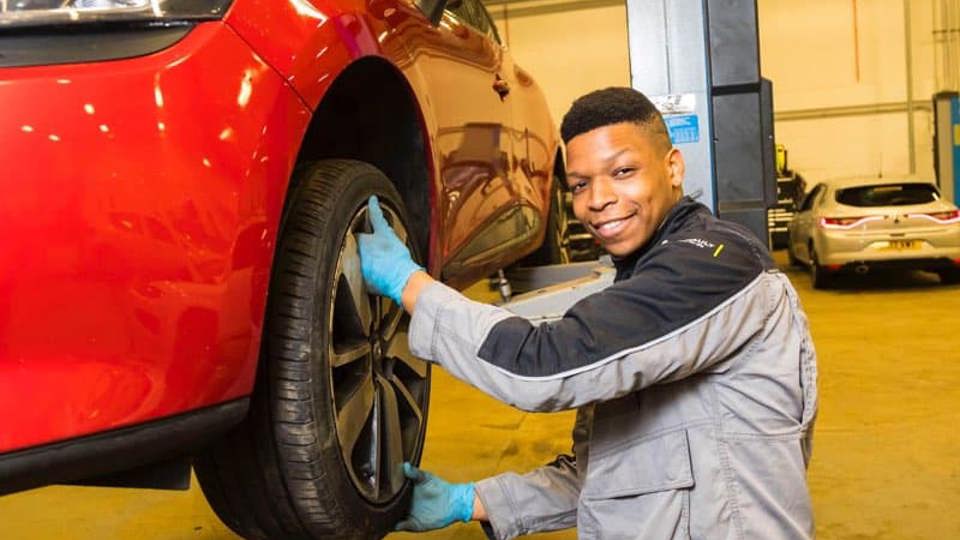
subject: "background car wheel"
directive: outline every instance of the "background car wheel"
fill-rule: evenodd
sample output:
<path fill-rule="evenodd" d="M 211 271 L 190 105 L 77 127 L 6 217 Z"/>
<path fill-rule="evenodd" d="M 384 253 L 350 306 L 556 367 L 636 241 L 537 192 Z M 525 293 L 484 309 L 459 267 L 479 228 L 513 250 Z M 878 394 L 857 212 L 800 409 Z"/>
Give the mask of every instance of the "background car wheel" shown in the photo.
<path fill-rule="evenodd" d="M 560 184 L 556 174 L 554 176 L 551 191 L 550 209 L 548 214 L 545 234 L 543 242 L 539 248 L 517 263 L 517 267 L 528 267 L 555 264 L 563 264 L 571 262 L 571 257 L 569 241 L 569 220 L 566 207 L 566 191 Z"/>
<path fill-rule="evenodd" d="M 408 236 L 402 199 L 387 178 L 375 167 L 356 161 L 332 160 L 315 163 L 299 171 L 280 235 L 271 284 L 259 368 L 249 416 L 246 421 L 196 461 L 197 474 L 209 502 L 224 523 L 243 537 L 261 539 L 380 539 L 405 513 L 410 488 L 401 471 L 402 461 L 419 462 L 425 432 L 430 376 L 429 365 L 411 355 L 407 346 L 407 315 L 390 300 L 368 294 L 362 281 L 355 234 L 368 230 L 367 199 L 377 193 L 387 219 L 409 245 L 416 244 Z"/>
<path fill-rule="evenodd" d="M 811 259 L 810 268 L 812 285 L 814 289 L 824 289 L 830 286 L 832 276 L 830 276 L 827 270 L 820 265 L 815 251 L 811 245 L 810 250 Z"/>
<path fill-rule="evenodd" d="M 956 269 L 945 269 L 937 272 L 940 278 L 942 284 L 949 285 L 956 284 L 960 283 L 960 270 Z"/>

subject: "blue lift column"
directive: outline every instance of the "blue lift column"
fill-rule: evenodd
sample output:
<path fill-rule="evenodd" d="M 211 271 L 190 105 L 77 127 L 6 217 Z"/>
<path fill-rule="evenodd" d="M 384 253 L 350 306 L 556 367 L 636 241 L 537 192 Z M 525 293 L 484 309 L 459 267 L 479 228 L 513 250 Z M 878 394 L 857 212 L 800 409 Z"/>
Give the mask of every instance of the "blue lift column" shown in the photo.
<path fill-rule="evenodd" d="M 934 95 L 934 118 L 935 122 L 934 139 L 934 152 L 937 181 L 944 199 L 960 205 L 960 95 L 956 92 L 942 92 Z"/>
<path fill-rule="evenodd" d="M 686 157 L 687 170 L 684 191 L 708 206 L 717 215 L 746 226 L 769 245 L 767 209 L 776 204 L 775 152 L 773 130 L 772 85 L 760 77 L 756 0 L 627 0 L 628 28 L 632 85 L 650 97 L 662 112 L 674 143 Z"/>

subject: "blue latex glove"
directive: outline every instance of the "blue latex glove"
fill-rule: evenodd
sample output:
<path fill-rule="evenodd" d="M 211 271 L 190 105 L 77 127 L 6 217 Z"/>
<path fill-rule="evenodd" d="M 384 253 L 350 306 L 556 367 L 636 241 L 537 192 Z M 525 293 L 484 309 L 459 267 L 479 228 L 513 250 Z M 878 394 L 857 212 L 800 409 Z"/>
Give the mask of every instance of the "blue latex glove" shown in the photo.
<path fill-rule="evenodd" d="M 357 234 L 362 275 L 367 287 L 371 292 L 389 297 L 400 306 L 402 292 L 411 275 L 422 268 L 413 261 L 409 250 L 386 221 L 376 196 L 370 196 L 368 208 L 373 234 Z"/>
<path fill-rule="evenodd" d="M 396 525 L 395 530 L 420 532 L 443 528 L 457 521 L 469 522 L 472 518 L 475 492 L 473 483 L 461 484 L 451 484 L 430 473 L 420 470 L 409 463 L 404 462 L 403 467 L 404 475 L 414 482 L 413 501 L 407 517 Z"/>

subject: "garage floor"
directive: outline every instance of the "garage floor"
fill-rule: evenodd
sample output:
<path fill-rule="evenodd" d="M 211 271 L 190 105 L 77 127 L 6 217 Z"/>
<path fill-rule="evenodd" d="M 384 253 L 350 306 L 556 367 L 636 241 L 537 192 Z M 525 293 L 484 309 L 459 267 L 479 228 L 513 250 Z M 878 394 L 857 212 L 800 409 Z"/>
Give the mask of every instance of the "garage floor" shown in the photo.
<path fill-rule="evenodd" d="M 929 539 L 960 538 L 960 381 L 960 286 L 942 287 L 932 274 L 912 273 L 844 280 L 834 291 L 812 291 L 806 274 L 799 270 L 789 270 L 810 319 L 820 362 L 821 411 L 816 429 L 814 457 L 809 474 L 819 538 L 831 539 Z M 236 538 L 217 521 L 196 486 L 188 492 L 52 487 L 0 498 L 0 540 L 90 539 L 208 540 Z M 568 449 L 572 413 L 549 415 L 524 414 L 497 403 L 436 370 L 424 467 L 452 480 L 461 482 L 501 471 L 529 469 Z M 473 523 L 423 535 L 394 534 L 390 540 L 409 538 L 471 540 L 485 538 Z M 576 534 L 570 531 L 533 536 L 538 539 L 573 540 Z"/>

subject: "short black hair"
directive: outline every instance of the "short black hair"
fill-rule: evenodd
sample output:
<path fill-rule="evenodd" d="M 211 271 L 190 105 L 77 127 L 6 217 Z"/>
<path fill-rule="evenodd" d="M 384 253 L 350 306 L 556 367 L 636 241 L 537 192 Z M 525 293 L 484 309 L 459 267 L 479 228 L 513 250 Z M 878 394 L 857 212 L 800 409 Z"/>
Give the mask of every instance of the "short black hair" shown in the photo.
<path fill-rule="evenodd" d="M 575 100 L 568 112 L 564 116 L 561 127 L 561 136 L 565 144 L 578 135 L 609 125 L 627 122 L 632 122 L 647 127 L 655 135 L 663 135 L 668 149 L 671 145 L 663 118 L 652 102 L 642 93 L 632 88 L 622 87 L 610 87 L 589 93 Z"/>

